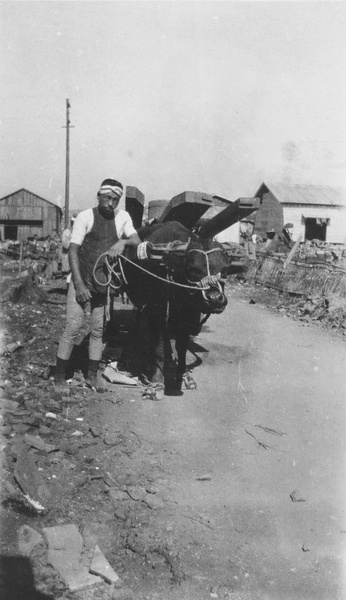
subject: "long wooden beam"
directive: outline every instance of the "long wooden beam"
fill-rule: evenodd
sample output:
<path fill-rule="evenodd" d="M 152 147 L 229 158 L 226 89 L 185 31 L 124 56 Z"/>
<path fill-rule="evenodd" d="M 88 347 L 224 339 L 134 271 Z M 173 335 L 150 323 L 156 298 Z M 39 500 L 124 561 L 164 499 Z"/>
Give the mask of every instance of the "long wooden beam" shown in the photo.
<path fill-rule="evenodd" d="M 257 210 L 259 202 L 257 198 L 252 197 L 250 198 L 240 198 L 238 199 L 201 226 L 198 231 L 198 235 L 203 238 L 213 237 L 219 233 L 232 225 L 248 216 Z"/>

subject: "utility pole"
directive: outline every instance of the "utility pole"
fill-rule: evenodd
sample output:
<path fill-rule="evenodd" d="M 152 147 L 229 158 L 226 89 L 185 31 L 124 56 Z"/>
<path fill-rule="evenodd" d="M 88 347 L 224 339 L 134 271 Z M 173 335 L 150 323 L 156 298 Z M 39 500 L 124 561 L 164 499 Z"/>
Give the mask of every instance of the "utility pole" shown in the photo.
<path fill-rule="evenodd" d="M 71 127 L 75 127 L 70 125 L 70 117 L 69 112 L 71 107 L 68 99 L 66 99 L 66 126 L 62 127 L 66 129 L 66 164 L 65 187 L 65 215 L 64 222 L 65 228 L 68 228 L 70 224 L 69 215 L 69 184 L 70 172 L 69 174 L 70 168 L 70 140 L 69 131 Z"/>

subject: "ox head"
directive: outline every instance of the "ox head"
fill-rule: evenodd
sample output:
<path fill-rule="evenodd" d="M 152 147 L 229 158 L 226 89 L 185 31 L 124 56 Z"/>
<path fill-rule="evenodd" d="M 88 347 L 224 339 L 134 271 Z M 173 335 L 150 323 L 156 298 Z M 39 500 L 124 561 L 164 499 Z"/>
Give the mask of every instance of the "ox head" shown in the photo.
<path fill-rule="evenodd" d="M 178 256 L 173 253 L 168 255 L 164 259 L 164 263 L 176 273 L 180 273 L 180 280 L 192 287 L 185 292 L 193 297 L 193 301 L 197 309 L 204 313 L 221 313 L 225 308 L 227 304 L 227 299 L 224 293 L 224 283 L 222 279 L 227 273 L 229 262 L 228 256 L 219 243 L 211 240 L 203 240 L 194 236 L 183 256 Z"/>

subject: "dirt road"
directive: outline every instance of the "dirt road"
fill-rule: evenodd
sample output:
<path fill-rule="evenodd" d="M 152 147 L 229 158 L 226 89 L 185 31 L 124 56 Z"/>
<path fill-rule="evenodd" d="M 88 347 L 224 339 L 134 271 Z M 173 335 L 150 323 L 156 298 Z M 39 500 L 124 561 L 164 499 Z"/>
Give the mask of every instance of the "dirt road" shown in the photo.
<path fill-rule="evenodd" d="M 81 460 L 90 461 L 117 483 L 104 493 L 97 478 L 81 489 L 61 512 L 59 522 L 77 522 L 86 543 L 97 543 L 137 600 L 206 600 L 210 598 L 225 598 L 231 600 L 340 600 L 346 598 L 345 563 L 346 524 L 345 520 L 346 394 L 346 348 L 344 339 L 317 328 L 305 326 L 259 304 L 252 304 L 234 287 L 228 290 L 229 304 L 224 314 L 211 317 L 191 346 L 190 363 L 201 362 L 193 371 L 198 388 L 159 402 L 142 401 L 139 390 L 114 387 L 109 395 L 94 397 L 87 396 L 79 403 L 85 422 L 97 424 L 105 439 L 114 436 L 114 443 L 85 447 Z M 40 528 L 42 517 L 30 525 Z M 89 589 L 84 598 L 93 598 Z M 75 598 L 67 593 L 60 598 Z M 76 473 L 77 454 L 73 468 Z"/>
<path fill-rule="evenodd" d="M 167 397 L 160 403 L 127 402 L 115 411 L 111 406 L 104 416 L 109 422 L 127 419 L 128 429 L 135 430 L 142 442 L 140 464 L 133 458 L 139 476 L 147 471 L 151 462 L 156 482 L 159 470 L 164 501 L 163 508 L 152 515 L 142 535 L 142 543 L 148 534 L 169 539 L 169 546 L 179 558 L 179 567 L 185 576 L 178 587 L 160 589 L 160 579 L 150 582 L 141 593 L 142 580 L 136 591 L 154 599 L 180 598 L 198 600 L 206 598 L 307 600 L 311 598 L 327 600 L 346 597 L 346 587 L 342 575 L 345 559 L 346 525 L 344 511 L 345 502 L 346 412 L 346 349 L 344 341 L 326 332 L 299 324 L 263 307 L 236 300 L 230 290 L 230 303 L 224 315 L 211 317 L 193 345 L 196 355 L 189 355 L 192 363 L 198 356 L 203 362 L 194 372 L 199 389 L 185 392 L 182 397 Z"/>

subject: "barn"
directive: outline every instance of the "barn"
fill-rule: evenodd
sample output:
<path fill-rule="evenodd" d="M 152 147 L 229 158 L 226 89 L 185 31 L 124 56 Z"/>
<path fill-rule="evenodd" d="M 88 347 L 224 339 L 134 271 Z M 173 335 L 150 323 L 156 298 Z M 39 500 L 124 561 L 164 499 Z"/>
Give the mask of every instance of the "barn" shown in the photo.
<path fill-rule="evenodd" d="M 0 232 L 1 240 L 7 240 L 22 241 L 35 234 L 40 238 L 45 237 L 49 235 L 53 236 L 60 233 L 61 227 L 62 211 L 60 207 L 45 199 L 23 188 L 0 199 Z"/>
<path fill-rule="evenodd" d="M 344 243 L 346 232 L 346 197 L 340 189 L 329 186 L 307 185 L 296 184 L 292 185 L 283 183 L 273 184 L 262 183 L 255 195 L 259 200 L 259 209 L 253 214 L 254 220 L 254 233 L 266 239 L 266 232 L 273 228 L 279 233 L 286 223 L 293 224 L 293 239 L 297 239 L 302 233 L 302 242 L 315 239 L 331 243 Z"/>

